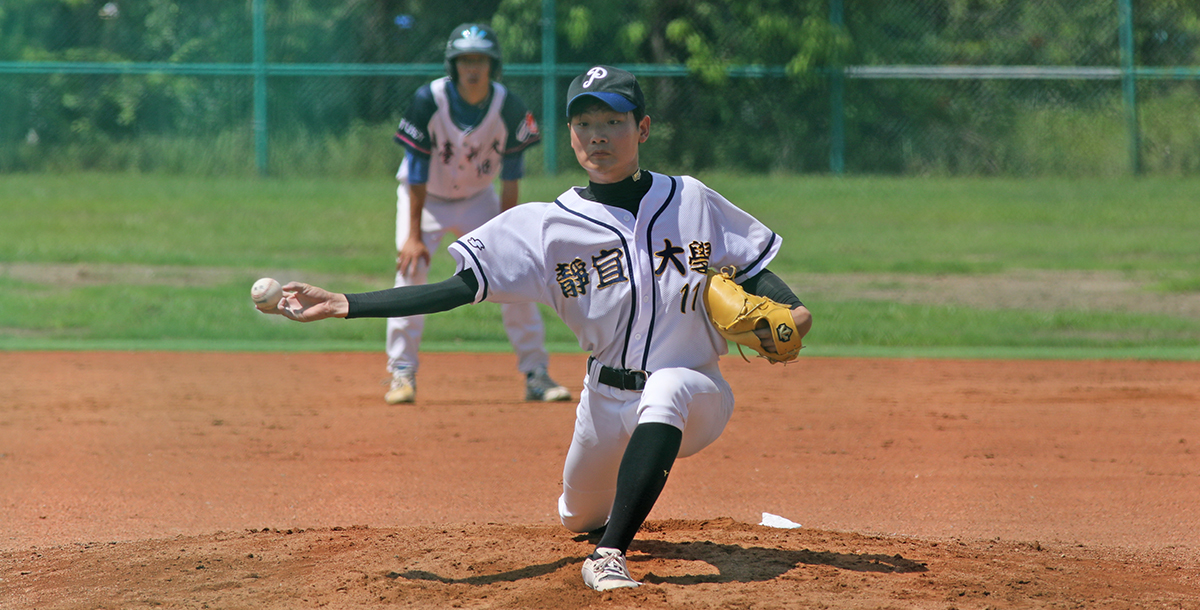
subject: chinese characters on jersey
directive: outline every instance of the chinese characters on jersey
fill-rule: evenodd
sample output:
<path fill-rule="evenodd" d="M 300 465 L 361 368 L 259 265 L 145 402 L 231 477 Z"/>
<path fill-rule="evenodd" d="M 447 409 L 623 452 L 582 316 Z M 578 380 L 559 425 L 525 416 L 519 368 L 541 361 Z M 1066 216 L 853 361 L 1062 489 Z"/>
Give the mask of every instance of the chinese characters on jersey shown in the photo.
<path fill-rule="evenodd" d="M 685 249 L 674 245 L 670 239 L 664 239 L 664 247 L 653 254 L 659 261 L 653 273 L 660 276 L 671 267 L 682 276 L 686 276 L 689 269 L 694 272 L 704 274 L 709 267 L 712 250 L 711 243 L 693 240 L 687 247 L 687 267 L 679 257 L 685 253 Z M 601 250 L 591 257 L 591 267 L 596 273 L 596 288 L 601 289 L 628 281 L 624 252 L 619 247 L 609 250 Z M 564 297 L 569 298 L 585 295 L 591 282 L 588 263 L 576 257 L 573 261 L 555 264 L 556 281 L 559 285 Z"/>

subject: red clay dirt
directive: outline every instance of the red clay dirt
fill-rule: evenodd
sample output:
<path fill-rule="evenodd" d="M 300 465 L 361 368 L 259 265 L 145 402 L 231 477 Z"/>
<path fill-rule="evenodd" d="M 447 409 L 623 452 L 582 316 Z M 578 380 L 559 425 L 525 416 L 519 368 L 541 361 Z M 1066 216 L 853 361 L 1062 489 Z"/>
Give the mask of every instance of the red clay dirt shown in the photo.
<path fill-rule="evenodd" d="M 525 402 L 513 355 L 424 353 L 416 405 L 385 406 L 381 353 L 286 353 L 8 352 L 0 360 L 0 608 L 740 608 L 1200 608 L 1200 363 L 1115 361 L 955 361 L 805 357 L 787 368 L 730 357 L 722 363 L 739 405 L 722 439 L 698 455 L 681 461 L 630 554 L 630 570 L 648 586 L 600 594 L 583 587 L 578 569 L 592 545 L 557 525 L 555 504 L 575 406 Z M 550 373 L 579 396 L 585 356 L 554 355 Z M 803 524 L 798 530 L 759 526 L 764 511 Z"/>

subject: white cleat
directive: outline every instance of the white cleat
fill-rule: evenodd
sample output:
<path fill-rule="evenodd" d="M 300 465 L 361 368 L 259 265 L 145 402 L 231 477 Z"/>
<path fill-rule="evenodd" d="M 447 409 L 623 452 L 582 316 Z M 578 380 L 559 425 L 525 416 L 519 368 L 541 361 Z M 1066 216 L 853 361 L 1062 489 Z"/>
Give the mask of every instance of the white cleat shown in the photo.
<path fill-rule="evenodd" d="M 392 378 L 389 391 L 385 395 L 385 401 L 392 405 L 404 403 L 413 403 L 415 399 L 416 386 L 415 382 L 415 378 L 410 369 L 400 369 L 392 371 Z"/>
<path fill-rule="evenodd" d="M 570 391 L 550 378 L 546 369 L 542 368 L 527 374 L 526 380 L 526 395 L 525 400 L 530 401 L 558 402 L 571 400 Z"/>
<path fill-rule="evenodd" d="M 637 587 L 642 584 L 632 578 L 627 568 L 625 556 L 618 550 L 613 548 L 597 548 L 593 556 L 589 556 L 583 563 L 582 572 L 584 583 L 589 587 L 597 591 L 607 591 L 612 589 Z"/>

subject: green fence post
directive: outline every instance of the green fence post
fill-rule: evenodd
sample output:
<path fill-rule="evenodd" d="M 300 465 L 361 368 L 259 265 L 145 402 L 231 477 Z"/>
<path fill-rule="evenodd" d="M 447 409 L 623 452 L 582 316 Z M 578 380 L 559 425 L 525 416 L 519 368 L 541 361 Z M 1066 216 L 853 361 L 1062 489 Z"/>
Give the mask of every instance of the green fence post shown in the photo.
<path fill-rule="evenodd" d="M 543 106 L 542 129 L 544 134 L 543 151 L 545 172 L 549 175 L 555 175 L 557 171 L 556 150 L 556 136 L 559 117 L 556 111 L 556 35 L 555 0 L 542 0 L 542 64 L 543 86 Z"/>
<path fill-rule="evenodd" d="M 268 172 L 268 151 L 266 46 L 265 37 L 265 0 L 253 0 L 252 10 L 253 18 L 254 113 L 253 124 L 256 164 L 259 175 L 265 176 Z"/>
<path fill-rule="evenodd" d="M 845 136 L 844 127 L 844 70 L 839 56 L 831 67 L 831 84 L 830 101 L 831 105 L 830 144 L 830 171 L 835 175 L 844 175 Z M 830 0 L 830 22 L 836 29 L 840 29 L 844 23 L 844 17 L 842 0 Z"/>
<path fill-rule="evenodd" d="M 1133 13 L 1131 0 L 1119 0 L 1119 41 L 1121 49 L 1122 85 L 1129 141 L 1130 169 L 1135 176 L 1142 172 L 1140 152 L 1140 133 L 1136 97 L 1136 74 L 1134 66 L 1135 58 L 1133 31 Z"/>

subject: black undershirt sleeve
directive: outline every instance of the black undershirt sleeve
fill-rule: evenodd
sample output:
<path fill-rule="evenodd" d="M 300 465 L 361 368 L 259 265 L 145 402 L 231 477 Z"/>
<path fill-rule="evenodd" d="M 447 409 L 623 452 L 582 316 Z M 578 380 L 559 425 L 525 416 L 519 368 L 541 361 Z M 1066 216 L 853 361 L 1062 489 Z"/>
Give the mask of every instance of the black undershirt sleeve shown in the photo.
<path fill-rule="evenodd" d="M 773 273 L 768 269 L 764 269 L 762 272 L 744 281 L 741 285 L 746 292 L 759 296 L 763 296 L 782 304 L 791 306 L 793 308 L 804 305 L 800 300 L 781 278 Z"/>
<path fill-rule="evenodd" d="M 349 306 L 347 318 L 378 318 L 401 317 L 442 312 L 472 303 L 478 290 L 478 281 L 471 269 L 465 269 L 459 273 L 441 282 L 421 285 L 400 287 L 371 292 L 346 294 Z"/>

